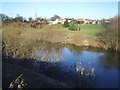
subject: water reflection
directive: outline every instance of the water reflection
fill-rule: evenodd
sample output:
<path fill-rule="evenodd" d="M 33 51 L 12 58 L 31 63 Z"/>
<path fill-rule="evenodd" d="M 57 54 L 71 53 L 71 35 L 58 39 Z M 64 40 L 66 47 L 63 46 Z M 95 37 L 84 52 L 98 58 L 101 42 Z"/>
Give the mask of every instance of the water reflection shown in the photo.
<path fill-rule="evenodd" d="M 76 72 L 80 72 L 81 75 L 90 76 L 95 76 L 95 68 L 94 68 L 90 66 L 90 62 L 88 62 L 89 65 L 88 66 L 84 65 L 83 66 L 81 62 L 76 62 L 76 68 L 75 66 Z"/>
<path fill-rule="evenodd" d="M 39 46 L 39 48 L 35 48 L 33 51 L 33 54 L 36 56 L 34 56 L 36 60 L 40 61 L 45 62 L 53 63 L 58 62 L 64 58 L 62 57 L 63 47 L 62 46 L 58 44 L 57 45 L 53 44 L 55 45 L 51 44 L 44 44 L 44 46 L 40 48 Z M 40 46 L 42 46 L 41 44 Z"/>
<path fill-rule="evenodd" d="M 110 53 L 106 52 L 105 51 L 105 55 L 100 57 L 101 61 L 100 59 L 101 66 L 102 64 L 105 68 L 109 69 L 113 68 L 120 69 L 120 67 L 117 66 L 119 66 L 118 63 L 119 65 L 118 58 L 119 53 L 110 52 L 112 53 L 108 52 Z"/>
<path fill-rule="evenodd" d="M 26 67 L 37 72 L 39 72 L 46 75 L 50 77 L 64 82 L 71 86 L 76 87 L 117 87 L 117 80 L 118 70 L 117 66 L 118 54 L 110 52 L 104 52 L 104 51 L 86 48 L 81 48 L 74 46 L 68 46 L 64 47 L 58 44 L 50 44 L 40 43 L 42 44 L 38 44 L 35 48 L 34 46 L 32 53 L 35 61 L 30 61 L 24 60 L 26 61 L 19 60 L 18 62 L 20 66 L 21 63 L 21 66 Z M 15 63 L 15 59 L 13 62 L 14 63 Z M 13 61 L 9 61 L 11 62 Z M 106 68 L 107 67 L 109 68 Z"/>
<path fill-rule="evenodd" d="M 42 61 L 50 63 L 46 65 L 45 64 L 43 71 L 49 76 L 56 79 L 61 80 L 69 84 L 73 84 L 76 87 L 81 87 L 85 85 L 86 85 L 89 87 L 117 87 L 117 77 L 116 77 L 118 73 L 117 74 L 116 70 L 113 70 L 113 68 L 118 66 L 116 64 L 117 56 L 118 55 L 108 52 L 102 52 L 99 50 L 96 51 L 96 53 L 94 48 L 91 52 L 87 47 L 85 50 L 81 50 L 83 49 L 72 46 L 71 48 L 69 45 L 69 48 L 63 48 L 55 49 L 58 47 L 51 47 L 50 49 L 46 49 L 49 51 L 41 50 L 37 50 L 34 52 L 38 58 Z M 55 65 L 55 62 L 59 64 L 60 65 Z M 106 66 L 111 68 L 107 69 L 106 69 Z M 110 82 L 109 84 L 106 82 Z M 104 78 L 105 76 L 105 80 Z M 82 79 L 82 83 L 81 82 Z M 84 85 L 83 83 L 84 81 Z M 81 84 L 79 84 L 80 82 Z"/>

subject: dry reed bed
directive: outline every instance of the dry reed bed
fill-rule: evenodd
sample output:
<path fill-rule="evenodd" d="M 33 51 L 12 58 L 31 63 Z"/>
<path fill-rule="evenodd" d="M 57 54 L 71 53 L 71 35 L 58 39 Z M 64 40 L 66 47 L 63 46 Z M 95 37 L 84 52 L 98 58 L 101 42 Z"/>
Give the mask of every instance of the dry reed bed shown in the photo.
<path fill-rule="evenodd" d="M 35 46 L 36 42 L 42 43 L 41 42 L 41 41 L 44 42 L 50 42 L 54 43 L 61 42 L 65 39 L 63 39 L 65 35 L 61 26 L 57 25 L 53 26 L 47 26 L 41 29 L 35 28 L 37 29 L 34 29 L 30 27 L 13 27 L 16 25 L 9 25 L 11 26 L 7 25 L 9 26 L 4 27 L 2 32 L 3 36 L 3 51 L 4 55 L 9 56 L 11 56 L 15 58 L 32 58 L 33 54 L 32 56 L 32 51 Z M 43 44 L 42 48 L 44 46 Z"/>

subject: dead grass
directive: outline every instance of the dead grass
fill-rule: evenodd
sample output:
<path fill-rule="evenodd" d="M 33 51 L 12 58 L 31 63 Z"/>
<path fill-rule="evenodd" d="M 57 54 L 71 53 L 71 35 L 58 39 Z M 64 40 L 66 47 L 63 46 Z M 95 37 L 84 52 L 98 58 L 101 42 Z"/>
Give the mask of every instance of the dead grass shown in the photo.
<path fill-rule="evenodd" d="M 99 35 L 101 39 L 101 43 L 103 46 L 103 48 L 108 49 L 112 49 L 118 51 L 120 50 L 120 48 L 117 46 L 119 46 L 118 43 L 119 37 L 120 37 L 118 33 L 120 32 L 118 29 L 118 17 L 115 17 L 112 21 L 112 22 L 105 27 L 107 28 L 103 30 Z"/>
<path fill-rule="evenodd" d="M 4 51 L 7 56 L 12 55 L 14 57 L 26 57 L 31 56 L 30 53 L 26 53 L 29 52 L 30 52 L 33 47 L 34 47 L 33 44 L 37 42 L 50 42 L 55 43 L 64 41 L 63 40 L 64 35 L 65 35 L 62 27 L 58 25 L 48 26 L 43 27 L 42 29 L 36 28 L 34 29 L 30 27 L 18 27 L 18 25 L 14 23 L 14 25 L 10 24 L 12 25 L 7 25 L 7 26 L 3 28 L 2 33 L 3 37 L 2 39 L 3 41 Z"/>

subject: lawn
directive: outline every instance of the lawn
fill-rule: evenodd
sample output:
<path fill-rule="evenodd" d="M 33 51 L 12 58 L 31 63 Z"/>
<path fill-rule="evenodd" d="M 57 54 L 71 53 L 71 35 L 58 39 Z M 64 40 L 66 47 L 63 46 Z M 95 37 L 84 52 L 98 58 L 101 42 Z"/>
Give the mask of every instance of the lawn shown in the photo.
<path fill-rule="evenodd" d="M 65 33 L 79 33 L 85 35 L 94 36 L 98 35 L 96 34 L 102 31 L 100 30 L 103 30 L 103 27 L 100 25 L 82 25 L 80 26 L 81 30 L 79 31 L 70 31 L 69 28 L 65 28 L 64 31 L 65 29 Z"/>

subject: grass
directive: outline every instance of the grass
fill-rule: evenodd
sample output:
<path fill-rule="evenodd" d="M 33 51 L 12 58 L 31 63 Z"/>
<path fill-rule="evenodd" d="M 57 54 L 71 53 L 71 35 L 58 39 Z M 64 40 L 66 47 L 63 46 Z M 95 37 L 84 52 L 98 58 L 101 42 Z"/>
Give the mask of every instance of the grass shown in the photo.
<path fill-rule="evenodd" d="M 41 29 L 37 28 L 34 29 L 30 27 L 17 27 L 17 24 L 13 24 L 16 26 L 11 25 L 5 26 L 2 31 L 2 35 L 3 35 L 2 39 L 4 48 L 4 52 L 6 53 L 3 53 L 7 56 L 13 56 L 15 58 L 21 58 L 19 59 L 26 58 L 31 58 L 32 54 L 31 56 L 32 53 L 29 53 L 34 46 L 33 44 L 36 44 L 36 42 L 49 42 L 54 43 L 63 42 L 64 40 L 64 34 L 65 36 L 63 29 L 63 27 L 57 25 L 51 26 L 47 26 Z"/>
<path fill-rule="evenodd" d="M 67 28 L 64 29 L 65 33 L 68 33 L 66 34 L 71 33 L 73 33 L 71 34 L 77 33 L 90 36 L 97 36 L 98 33 L 102 31 L 100 30 L 103 30 L 103 27 L 100 25 L 82 25 L 80 26 L 81 30 L 79 31 L 71 31 Z"/>

